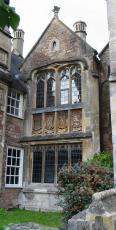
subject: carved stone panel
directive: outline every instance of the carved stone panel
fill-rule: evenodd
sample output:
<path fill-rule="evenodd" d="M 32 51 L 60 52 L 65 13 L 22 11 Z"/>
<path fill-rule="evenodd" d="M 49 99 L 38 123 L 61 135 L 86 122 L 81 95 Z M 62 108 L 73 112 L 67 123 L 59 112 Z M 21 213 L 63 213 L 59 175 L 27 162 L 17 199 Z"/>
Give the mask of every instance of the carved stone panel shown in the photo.
<path fill-rule="evenodd" d="M 71 130 L 72 132 L 77 131 L 82 131 L 82 110 L 72 110 L 71 113 Z"/>
<path fill-rule="evenodd" d="M 68 111 L 60 111 L 62 112 L 58 112 L 57 117 L 57 127 L 58 133 L 63 133 L 68 131 Z"/>
<path fill-rule="evenodd" d="M 42 114 L 38 114 L 40 115 L 34 115 L 33 118 L 33 135 L 43 134 L 42 133 Z"/>
<path fill-rule="evenodd" d="M 54 119 L 55 113 L 46 113 L 45 116 L 45 126 L 44 133 L 46 134 L 50 134 L 54 133 Z"/>

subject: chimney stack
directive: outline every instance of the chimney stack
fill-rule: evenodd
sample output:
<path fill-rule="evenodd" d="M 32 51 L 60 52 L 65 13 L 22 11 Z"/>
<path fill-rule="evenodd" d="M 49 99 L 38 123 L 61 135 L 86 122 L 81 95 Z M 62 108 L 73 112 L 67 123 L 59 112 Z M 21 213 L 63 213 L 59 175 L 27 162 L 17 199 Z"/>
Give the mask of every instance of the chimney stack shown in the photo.
<path fill-rule="evenodd" d="M 73 28 L 74 26 L 75 33 L 85 41 L 86 41 L 86 34 L 87 36 L 86 30 L 86 26 L 87 26 L 85 22 L 81 21 L 77 21 L 79 22 L 74 23 Z"/>
<path fill-rule="evenodd" d="M 23 50 L 24 36 L 24 31 L 20 29 L 17 29 L 14 33 L 13 43 L 12 52 L 16 54 L 17 55 L 23 56 Z"/>

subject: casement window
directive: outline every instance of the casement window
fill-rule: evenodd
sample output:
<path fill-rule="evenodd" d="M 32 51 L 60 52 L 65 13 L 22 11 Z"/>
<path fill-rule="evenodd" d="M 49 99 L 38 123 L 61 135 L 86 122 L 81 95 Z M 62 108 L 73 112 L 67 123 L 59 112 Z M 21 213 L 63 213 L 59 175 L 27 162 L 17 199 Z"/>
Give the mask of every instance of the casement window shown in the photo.
<path fill-rule="evenodd" d="M 39 108 L 49 107 L 54 106 L 70 104 L 73 104 L 81 102 L 81 68 L 79 64 L 75 65 L 72 65 L 60 68 L 57 70 L 46 70 L 41 72 L 37 74 L 37 82 L 36 101 L 36 107 Z"/>
<path fill-rule="evenodd" d="M 11 115 L 16 117 L 23 118 L 23 95 L 19 92 L 13 89 L 9 89 L 8 94 L 7 109 L 7 113 Z"/>
<path fill-rule="evenodd" d="M 51 145 L 41 146 L 43 145 L 35 146 L 33 148 L 33 168 L 32 183 L 57 183 L 57 175 L 60 169 L 64 166 L 68 166 L 68 167 L 72 166 L 76 163 L 82 161 L 82 143 L 78 143 L 74 144 L 65 144 L 55 145 Z"/>
<path fill-rule="evenodd" d="M 7 148 L 7 152 L 6 169 L 6 187 L 20 187 L 22 186 L 22 182 L 23 166 L 23 149 L 19 148 L 11 147 L 10 146 Z"/>

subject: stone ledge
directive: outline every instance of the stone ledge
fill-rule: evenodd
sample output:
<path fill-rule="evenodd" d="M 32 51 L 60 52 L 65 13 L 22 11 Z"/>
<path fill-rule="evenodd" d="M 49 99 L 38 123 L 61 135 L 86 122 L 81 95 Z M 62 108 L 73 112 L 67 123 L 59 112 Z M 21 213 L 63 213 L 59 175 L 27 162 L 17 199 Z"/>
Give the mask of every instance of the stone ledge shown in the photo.
<path fill-rule="evenodd" d="M 92 198 L 94 202 L 95 201 L 99 201 L 105 198 L 109 198 L 110 196 L 114 196 L 115 195 L 116 197 L 116 189 L 115 188 L 113 189 L 108 190 L 101 192 L 95 193 Z"/>

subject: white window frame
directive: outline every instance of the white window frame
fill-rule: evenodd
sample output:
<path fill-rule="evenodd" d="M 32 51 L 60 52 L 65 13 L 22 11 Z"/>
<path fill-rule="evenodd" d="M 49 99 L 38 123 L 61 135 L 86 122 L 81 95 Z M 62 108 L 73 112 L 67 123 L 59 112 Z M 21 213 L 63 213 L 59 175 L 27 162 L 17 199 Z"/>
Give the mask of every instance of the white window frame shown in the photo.
<path fill-rule="evenodd" d="M 18 188 L 22 187 L 23 177 L 23 161 L 24 153 L 24 149 L 16 147 L 11 146 L 7 146 L 7 153 L 6 166 L 5 181 L 5 187 L 8 188 L 12 187 L 13 188 Z M 6 181 L 7 171 L 7 167 L 12 167 L 12 165 L 8 165 L 7 163 L 8 155 L 8 150 L 10 149 L 14 150 L 12 149 L 19 150 L 20 150 L 20 161 L 19 170 L 19 174 L 17 175 L 15 174 L 14 176 L 18 176 L 19 180 L 19 183 L 17 184 L 7 184 Z M 17 167 L 13 165 L 15 168 Z M 11 158 L 12 160 L 12 155 Z M 10 176 L 12 175 L 7 175 Z"/>
<path fill-rule="evenodd" d="M 8 114 L 15 117 L 22 118 L 23 118 L 23 94 L 20 92 L 14 89 L 10 89 L 11 93 L 15 92 L 17 95 L 17 93 L 20 94 L 20 100 L 18 100 L 15 98 L 11 96 L 13 95 L 9 96 L 8 94 L 8 98 L 10 100 L 10 104 L 8 104 L 8 99 L 7 101 L 7 110 L 9 106 L 11 110 L 12 107 L 15 109 L 19 109 L 18 110 L 18 115 L 12 113 L 7 111 L 7 115 Z M 14 102 L 19 101 L 19 107 L 17 108 L 14 104 L 14 106 L 11 106 L 11 101 L 12 99 L 16 101 Z"/>

